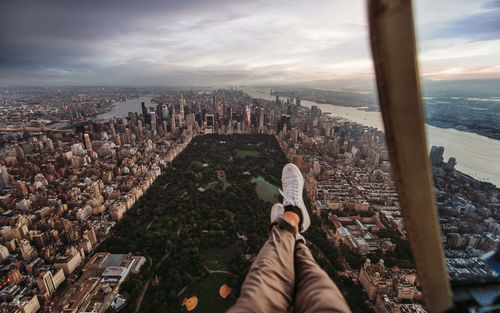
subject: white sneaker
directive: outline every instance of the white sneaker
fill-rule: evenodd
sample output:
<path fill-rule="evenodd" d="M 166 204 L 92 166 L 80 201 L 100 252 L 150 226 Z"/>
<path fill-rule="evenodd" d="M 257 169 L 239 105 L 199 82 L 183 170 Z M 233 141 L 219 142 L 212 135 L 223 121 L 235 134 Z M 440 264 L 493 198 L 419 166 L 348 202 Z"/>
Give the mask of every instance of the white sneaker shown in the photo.
<path fill-rule="evenodd" d="M 275 222 L 276 218 L 281 217 L 285 211 L 285 210 L 282 204 L 280 203 L 275 203 L 272 207 L 271 211 L 270 216 L 271 223 Z"/>
<path fill-rule="evenodd" d="M 284 166 L 282 173 L 282 186 L 283 190 L 280 189 L 280 193 L 283 197 L 283 207 L 290 205 L 294 206 L 300 209 L 301 213 L 301 224 L 299 228 L 301 233 L 306 231 L 310 225 L 310 218 L 304 203 L 303 200 L 302 194 L 304 183 L 303 177 L 299 169 L 295 164 L 289 163 Z"/>

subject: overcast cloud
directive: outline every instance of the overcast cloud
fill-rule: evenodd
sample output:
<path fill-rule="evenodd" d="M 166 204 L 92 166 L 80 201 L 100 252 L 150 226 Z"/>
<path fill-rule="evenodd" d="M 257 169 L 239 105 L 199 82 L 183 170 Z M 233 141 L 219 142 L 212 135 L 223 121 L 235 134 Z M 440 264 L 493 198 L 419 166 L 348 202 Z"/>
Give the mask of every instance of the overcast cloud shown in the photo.
<path fill-rule="evenodd" d="M 1 0 L 0 5 L 0 86 L 19 85 L 69 85 L 73 84 L 114 85 L 217 85 L 289 83 L 316 80 L 370 78 L 373 71 L 368 45 L 365 0 L 327 1 L 240 1 L 108 0 L 83 1 Z M 500 77 L 500 1 L 442 0 L 418 0 L 415 8 L 421 65 L 421 72 L 425 77 L 443 79 Z"/>

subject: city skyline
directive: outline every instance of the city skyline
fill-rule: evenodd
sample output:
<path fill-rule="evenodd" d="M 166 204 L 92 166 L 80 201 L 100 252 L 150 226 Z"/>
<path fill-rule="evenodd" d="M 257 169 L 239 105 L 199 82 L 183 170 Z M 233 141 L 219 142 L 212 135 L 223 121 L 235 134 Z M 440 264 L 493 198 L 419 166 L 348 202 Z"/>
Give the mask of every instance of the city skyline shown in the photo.
<path fill-rule="evenodd" d="M 335 86 L 347 87 L 360 84 L 372 86 L 373 71 L 368 42 L 365 1 L 307 2 L 242 2 L 153 1 L 143 2 L 121 1 L 70 3 L 60 1 L 19 3 L 5 0 L 1 5 L 0 34 L 3 44 L 0 50 L 0 86 L 39 85 L 173 85 L 205 85 L 286 84 L 333 80 Z M 500 1 L 441 1 L 437 3 L 429 1 L 417 1 L 414 8 L 421 73 L 422 77 L 431 80 L 480 79 L 499 79 L 500 75 L 498 52 L 500 48 Z"/>

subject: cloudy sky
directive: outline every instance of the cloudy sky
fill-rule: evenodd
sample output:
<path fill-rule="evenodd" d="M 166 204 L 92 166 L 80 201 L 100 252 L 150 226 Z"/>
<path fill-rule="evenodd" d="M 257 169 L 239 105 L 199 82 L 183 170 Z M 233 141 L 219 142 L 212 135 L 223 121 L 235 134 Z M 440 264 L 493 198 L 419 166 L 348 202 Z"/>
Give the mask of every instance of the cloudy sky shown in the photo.
<path fill-rule="evenodd" d="M 227 0 L 89 0 L 85 1 L 59 0 L 0 0 L 0 86 L 23 85 L 70 85 L 74 84 L 111 85 L 158 85 L 275 84 L 340 79 L 367 79 L 373 76 L 373 69 L 368 43 L 365 0 L 296 1 L 288 0 L 251 1 Z M 430 79 L 500 78 L 500 0 L 415 0 L 415 7 L 421 74 Z"/>

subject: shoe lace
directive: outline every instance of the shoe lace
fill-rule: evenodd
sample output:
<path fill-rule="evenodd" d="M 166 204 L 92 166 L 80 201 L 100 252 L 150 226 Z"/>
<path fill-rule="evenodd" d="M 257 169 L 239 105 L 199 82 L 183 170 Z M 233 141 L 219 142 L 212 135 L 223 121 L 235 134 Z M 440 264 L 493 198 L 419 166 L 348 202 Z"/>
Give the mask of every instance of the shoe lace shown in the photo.
<path fill-rule="evenodd" d="M 284 199 L 283 206 L 291 205 L 296 206 L 297 201 L 298 197 L 298 181 L 296 180 L 288 180 L 290 181 L 286 181 L 282 182 L 282 184 L 283 190 L 279 189 L 280 194 L 282 195 Z"/>

